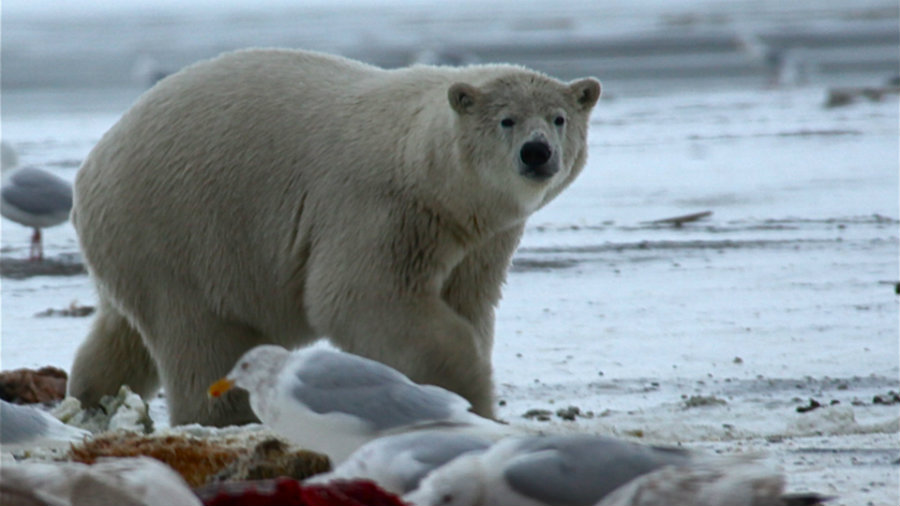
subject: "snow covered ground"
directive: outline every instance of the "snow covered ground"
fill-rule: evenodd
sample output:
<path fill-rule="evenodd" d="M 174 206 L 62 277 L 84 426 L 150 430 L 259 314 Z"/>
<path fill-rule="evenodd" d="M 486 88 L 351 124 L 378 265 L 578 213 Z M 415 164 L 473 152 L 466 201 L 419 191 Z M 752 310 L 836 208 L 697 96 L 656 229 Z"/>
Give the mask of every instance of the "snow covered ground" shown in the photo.
<path fill-rule="evenodd" d="M 873 404 L 874 397 L 900 391 L 898 348 L 898 300 L 890 281 L 898 280 L 898 105 L 896 97 L 834 109 L 823 109 L 824 89 L 802 88 L 695 93 L 602 101 L 592 120 L 590 161 L 582 177 L 554 203 L 534 216 L 514 262 L 499 310 L 494 361 L 501 416 L 512 423 L 550 431 L 585 431 L 734 452 L 764 450 L 789 471 L 791 488 L 839 495 L 835 504 L 891 504 L 897 502 L 900 405 Z M 35 317 L 38 312 L 96 300 L 86 275 L 2 280 L 2 369 L 51 365 L 67 369 L 91 318 Z M 74 110 L 64 114 L 17 114 L 14 108 L 4 116 L 4 132 L 20 152 L 21 159 L 72 180 L 81 159 L 117 115 Z M 29 230 L 4 220 L 1 250 L 5 258 L 26 256 Z M 48 256 L 78 253 L 74 230 L 68 224 L 45 232 Z M 708 209 L 713 216 L 678 228 L 646 222 Z M 165 405 L 160 398 L 153 404 L 158 423 L 165 424 Z M 522 416 L 534 409 L 549 411 L 549 422 Z M 801 414 L 795 408 L 809 405 L 812 398 L 824 406 Z M 573 406 L 568 418 L 555 412 Z"/>
<path fill-rule="evenodd" d="M 820 82 L 778 89 L 749 86 L 738 88 L 682 87 L 632 93 L 613 82 L 592 118 L 589 163 L 580 179 L 554 202 L 533 217 L 511 269 L 498 312 L 494 358 L 500 416 L 511 423 L 548 431 L 584 431 L 727 452 L 764 452 L 787 471 L 791 491 L 813 490 L 836 496 L 835 505 L 900 505 L 900 404 L 886 404 L 900 388 L 900 350 L 897 295 L 900 213 L 898 208 L 899 112 L 897 95 L 825 109 L 826 87 Z M 81 160 L 139 92 L 126 86 L 112 89 L 8 88 L 3 88 L 3 138 L 16 146 L 23 164 L 39 166 L 72 181 Z M 54 365 L 68 369 L 91 318 L 37 317 L 36 312 L 96 301 L 88 277 L 79 275 L 2 279 L 1 369 Z M 4 259 L 26 257 L 30 230 L 3 220 L 1 253 Z M 75 232 L 69 224 L 45 231 L 47 256 L 77 255 Z M 677 228 L 650 221 L 707 210 L 712 216 Z M 158 424 L 166 425 L 165 402 L 158 398 L 151 404 Z M 883 84 L 869 75 L 858 80 L 859 85 Z M 812 399 L 823 406 L 804 413 Z"/>

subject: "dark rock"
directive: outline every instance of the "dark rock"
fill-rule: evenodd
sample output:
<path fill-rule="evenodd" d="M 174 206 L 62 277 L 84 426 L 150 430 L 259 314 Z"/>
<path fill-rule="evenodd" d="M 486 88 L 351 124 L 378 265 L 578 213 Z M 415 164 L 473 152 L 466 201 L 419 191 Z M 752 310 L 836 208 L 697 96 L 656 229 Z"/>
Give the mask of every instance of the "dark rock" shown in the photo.
<path fill-rule="evenodd" d="M 552 415 L 551 411 L 543 409 L 532 409 L 521 415 L 525 418 L 530 419 L 534 419 L 538 421 L 549 421 Z"/>
<path fill-rule="evenodd" d="M 807 406 L 798 406 L 795 410 L 799 413 L 805 413 L 819 408 L 823 405 L 816 400 L 811 398 Z"/>

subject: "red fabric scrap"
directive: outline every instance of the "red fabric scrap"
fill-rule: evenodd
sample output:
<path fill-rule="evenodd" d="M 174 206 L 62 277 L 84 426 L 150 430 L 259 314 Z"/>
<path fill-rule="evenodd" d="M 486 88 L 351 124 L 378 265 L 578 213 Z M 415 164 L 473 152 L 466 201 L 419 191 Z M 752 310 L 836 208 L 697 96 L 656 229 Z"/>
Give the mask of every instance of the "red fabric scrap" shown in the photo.
<path fill-rule="evenodd" d="M 325 484 L 309 485 L 304 486 L 299 481 L 288 478 L 280 478 L 274 481 L 244 482 L 223 484 L 214 494 L 201 494 L 204 506 L 407 506 L 399 497 L 385 491 L 373 482 L 367 480 L 337 481 Z"/>

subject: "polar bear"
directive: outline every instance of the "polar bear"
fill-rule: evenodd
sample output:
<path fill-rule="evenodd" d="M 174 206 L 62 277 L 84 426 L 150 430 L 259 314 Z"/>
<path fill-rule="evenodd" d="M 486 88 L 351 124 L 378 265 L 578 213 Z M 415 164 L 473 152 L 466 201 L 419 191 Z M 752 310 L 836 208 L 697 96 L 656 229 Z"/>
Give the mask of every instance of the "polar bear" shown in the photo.
<path fill-rule="evenodd" d="M 76 178 L 73 222 L 99 298 L 96 319 L 72 366 L 69 393 L 91 405 L 124 383 L 145 397 L 164 387 L 172 424 L 198 423 L 221 426 L 255 421 L 244 393 L 229 394 L 224 400 L 208 401 L 205 390 L 253 346 L 268 343 L 294 348 L 325 336 L 340 348 L 396 367 L 417 382 L 442 386 L 467 398 L 479 414 L 492 415 L 492 352 L 494 316 L 505 274 L 527 217 L 559 194 L 577 177 L 585 163 L 589 115 L 602 89 L 593 77 L 566 83 L 516 65 L 482 65 L 459 68 L 424 66 L 387 70 L 340 57 L 302 50 L 253 49 L 228 53 L 173 74 L 145 93 L 101 139 L 82 165 Z"/>

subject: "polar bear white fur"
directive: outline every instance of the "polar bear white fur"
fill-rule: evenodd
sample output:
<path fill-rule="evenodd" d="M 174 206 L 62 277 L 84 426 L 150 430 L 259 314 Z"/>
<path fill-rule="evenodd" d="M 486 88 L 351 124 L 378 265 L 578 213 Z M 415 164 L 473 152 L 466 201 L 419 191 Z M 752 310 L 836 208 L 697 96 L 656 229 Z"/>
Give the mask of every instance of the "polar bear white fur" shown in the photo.
<path fill-rule="evenodd" d="M 94 325 L 78 352 L 71 372 L 70 393 L 90 405 L 125 384 L 145 396 L 164 386 L 173 424 L 198 423 L 222 425 L 255 421 L 244 392 L 211 402 L 205 390 L 253 346 L 269 342 L 292 348 L 326 336 L 343 349 L 392 365 L 418 382 L 441 385 L 468 398 L 478 413 L 492 415 L 491 355 L 495 309 L 507 268 L 522 233 L 525 219 L 571 184 L 585 164 L 589 114 L 600 96 L 600 84 L 592 77 L 566 83 L 512 64 L 458 68 L 419 66 L 389 71 L 340 57 L 299 50 L 254 49 L 230 53 L 194 65 L 157 83 L 107 132 L 86 159 L 76 178 L 73 221 L 100 300 Z"/>

